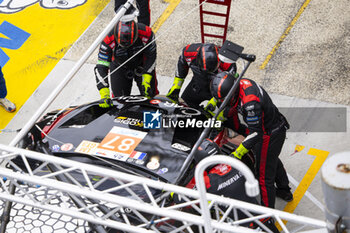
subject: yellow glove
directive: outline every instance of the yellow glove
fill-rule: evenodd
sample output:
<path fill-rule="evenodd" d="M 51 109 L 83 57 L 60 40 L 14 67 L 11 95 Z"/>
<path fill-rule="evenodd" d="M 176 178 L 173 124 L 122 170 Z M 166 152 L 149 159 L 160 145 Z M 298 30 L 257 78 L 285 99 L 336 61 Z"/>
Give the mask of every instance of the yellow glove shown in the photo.
<path fill-rule="evenodd" d="M 100 103 L 99 101 L 99 106 L 103 108 L 108 108 L 114 105 L 113 104 L 113 103 L 110 97 L 110 92 L 109 88 L 105 87 L 106 88 L 103 88 L 99 90 L 101 98 Z"/>
<path fill-rule="evenodd" d="M 238 159 L 241 160 L 244 155 L 250 151 L 244 147 L 243 144 L 240 144 L 237 149 L 233 152 L 230 154 L 232 155 Z"/>
<path fill-rule="evenodd" d="M 172 99 L 177 101 L 179 97 L 180 90 L 183 84 L 184 80 L 183 78 L 175 77 L 174 80 L 173 84 L 169 91 L 168 92 L 167 97 L 171 98 Z"/>
<path fill-rule="evenodd" d="M 221 131 L 223 128 L 223 124 L 227 119 L 224 115 L 224 111 L 225 110 L 221 111 L 218 115 L 216 119 L 217 121 L 221 121 L 220 127 L 214 127 L 218 130 Z M 206 112 L 210 113 L 213 118 L 215 115 L 215 113 L 211 111 L 207 110 L 206 111 Z"/>
<path fill-rule="evenodd" d="M 148 74 L 143 74 L 142 77 L 142 86 L 141 95 L 145 96 L 146 97 L 150 98 L 150 94 L 151 86 L 152 75 Z"/>
<path fill-rule="evenodd" d="M 222 122 L 224 122 L 228 119 L 224 116 L 224 110 L 222 110 L 218 115 L 216 119 Z M 208 114 L 209 112 L 214 118 L 215 114 L 215 113 L 211 111 L 207 110 Z"/>
<path fill-rule="evenodd" d="M 224 116 L 224 110 L 223 110 L 218 114 L 217 119 L 218 120 L 222 122 L 224 122 L 228 119 Z"/>
<path fill-rule="evenodd" d="M 217 105 L 218 100 L 214 97 L 210 99 L 207 104 L 204 108 L 205 111 L 210 111 L 210 112 L 214 111 Z"/>

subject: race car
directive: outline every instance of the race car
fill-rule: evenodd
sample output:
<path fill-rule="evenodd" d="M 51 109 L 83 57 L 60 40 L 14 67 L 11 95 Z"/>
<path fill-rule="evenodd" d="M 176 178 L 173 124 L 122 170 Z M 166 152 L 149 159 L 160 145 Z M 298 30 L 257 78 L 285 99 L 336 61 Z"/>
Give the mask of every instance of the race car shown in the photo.
<path fill-rule="evenodd" d="M 25 137 L 19 142 L 18 146 L 43 153 L 84 163 L 96 165 L 131 174 L 190 188 L 195 188 L 193 181 L 195 166 L 199 162 L 196 158 L 205 136 L 219 147 L 220 153 L 229 155 L 243 140 L 233 136 L 228 130 L 223 128 L 220 121 L 216 120 L 204 110 L 191 108 L 182 102 L 176 102 L 163 96 L 157 96 L 151 99 L 140 96 L 122 96 L 113 99 L 113 106 L 109 108 L 99 108 L 99 101 L 48 113 L 35 124 Z M 113 211 L 114 215 L 107 214 L 114 208 L 83 197 L 70 199 L 77 208 L 84 208 L 85 203 L 91 203 L 100 211 L 114 220 L 131 223 L 135 225 L 143 225 L 159 232 L 178 231 L 176 221 L 154 221 L 157 217 L 153 215 L 144 215 L 143 219 L 137 214 L 123 210 Z M 149 203 L 149 195 L 145 192 L 151 192 L 155 200 L 163 206 L 171 206 L 181 202 L 177 197 L 161 191 L 152 189 L 145 191 L 142 187 L 134 186 L 128 190 L 117 187 L 123 185 L 118 182 L 89 174 L 90 185 L 102 190 L 111 189 L 117 195 L 140 199 L 144 200 Z M 215 185 L 207 184 L 207 191 L 214 187 L 218 194 L 242 200 L 246 200 L 246 196 L 243 190 L 244 177 L 235 169 L 219 164 L 208 168 L 206 175 L 214 180 L 218 178 L 217 174 L 227 180 Z M 72 172 L 68 176 L 60 173 L 56 167 L 33 160 L 24 162 L 17 156 L 8 167 L 17 171 L 19 167 L 25 172 L 28 166 L 42 170 L 43 175 L 49 172 L 53 173 L 56 179 L 81 185 L 86 185 L 85 175 L 78 172 Z M 220 51 L 220 56 L 227 58 L 233 62 L 240 58 L 247 61 L 238 79 L 242 77 L 249 66 L 255 59 L 255 55 L 241 54 L 244 48 L 226 40 Z M 250 152 L 242 160 L 254 173 L 254 155 Z M 100 232 L 94 224 L 88 223 L 90 231 Z M 222 111 L 230 96 L 228 95 L 217 112 Z M 223 190 L 227 187 L 239 187 L 229 191 L 227 196 Z M 120 232 L 120 231 L 108 228 L 108 232 Z M 230 93 L 238 86 L 234 84 Z M 255 200 L 249 199 L 249 202 L 256 204 Z M 190 212 L 196 208 L 189 208 Z M 237 191 L 240 195 L 234 196 Z M 234 183 L 239 186 L 230 185 Z M 268 223 L 274 226 L 273 222 Z"/>
<path fill-rule="evenodd" d="M 212 128 L 211 138 L 221 147 L 221 153 L 229 154 L 235 147 L 226 130 L 222 130 L 221 123 L 211 119 L 211 115 L 207 114 L 204 110 L 191 108 L 182 102 L 176 103 L 163 96 L 157 96 L 152 99 L 140 96 L 121 96 L 113 99 L 113 108 L 100 108 L 98 101 L 48 113 L 41 119 L 19 143 L 20 147 L 56 156 L 81 162 L 109 168 L 118 171 L 191 188 L 195 187 L 193 183 L 194 170 L 196 161 L 194 159 L 189 168 L 183 166 L 192 148 L 197 141 L 205 127 Z M 136 186 L 131 189 L 140 199 L 147 199 L 148 197 L 144 190 Z M 176 227 L 176 223 L 172 222 L 171 224 L 158 224 L 157 229 L 162 232 L 168 232 L 170 227 Z M 109 181 L 98 187 L 103 190 L 121 185 L 113 181 Z M 250 153 L 246 158 L 245 163 L 253 169 L 254 155 Z M 83 174 L 73 172 L 72 176 L 85 186 Z M 26 171 L 26 166 L 21 159 L 17 158 L 12 161 Z M 175 202 L 176 198 L 163 197 L 166 206 Z M 37 161 L 28 161 L 33 170 L 42 164 Z M 48 169 L 43 169 L 42 174 L 56 171 L 55 167 L 49 165 Z M 104 177 L 92 176 L 91 183 L 96 184 Z M 116 194 L 130 197 L 130 193 L 119 189 Z M 59 180 L 68 180 L 69 178 L 58 174 L 55 178 Z M 154 196 L 161 196 L 160 191 L 150 190 Z M 136 224 L 142 223 L 139 219 L 132 217 L 132 221 Z M 123 220 L 117 213 L 116 218 Z"/>

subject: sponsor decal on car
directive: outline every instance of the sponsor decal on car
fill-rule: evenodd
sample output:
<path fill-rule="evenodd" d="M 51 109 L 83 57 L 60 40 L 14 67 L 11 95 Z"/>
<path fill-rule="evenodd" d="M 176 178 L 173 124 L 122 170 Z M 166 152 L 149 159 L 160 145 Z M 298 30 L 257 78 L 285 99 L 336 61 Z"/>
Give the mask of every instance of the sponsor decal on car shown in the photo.
<path fill-rule="evenodd" d="M 60 147 L 61 151 L 68 151 L 72 149 L 73 149 L 73 144 L 71 143 L 68 143 L 61 145 L 61 149 Z"/>
<path fill-rule="evenodd" d="M 87 154 L 92 154 L 96 151 L 95 150 L 99 144 L 99 143 L 94 142 L 85 140 L 83 140 L 78 146 L 75 150 L 75 152 Z"/>
<path fill-rule="evenodd" d="M 52 148 L 52 152 L 58 152 L 60 148 L 60 146 L 58 145 L 53 145 Z"/>
<path fill-rule="evenodd" d="M 161 101 L 156 99 L 154 99 L 149 102 L 152 104 L 157 104 L 161 103 Z"/>
<path fill-rule="evenodd" d="M 105 137 L 98 145 L 95 151 L 95 155 L 102 156 L 102 152 L 104 157 L 117 160 L 126 161 L 133 152 L 134 150 L 147 134 L 146 132 L 139 131 L 131 129 L 114 126 L 111 130 Z"/>
<path fill-rule="evenodd" d="M 133 160 L 135 159 L 129 158 L 128 157 L 127 162 L 131 163 L 135 161 Z"/>
<path fill-rule="evenodd" d="M 131 163 L 135 163 L 140 165 L 144 164 L 144 161 L 143 161 L 146 157 L 147 153 L 135 151 L 134 151 L 129 155 L 129 159 L 128 157 L 127 162 Z"/>
<path fill-rule="evenodd" d="M 191 148 L 188 147 L 179 143 L 175 143 L 171 145 L 173 149 L 174 148 L 182 151 L 186 151 L 185 152 L 190 150 Z"/>
<path fill-rule="evenodd" d="M 135 163 L 141 165 L 143 165 L 145 162 L 146 161 L 140 160 L 136 160 Z"/>
<path fill-rule="evenodd" d="M 160 169 L 157 171 L 157 174 L 166 174 L 164 173 L 168 172 L 168 168 L 165 167 Z"/>
<path fill-rule="evenodd" d="M 115 98 L 118 100 L 124 100 L 126 102 L 142 102 L 150 99 L 146 98 L 148 97 L 138 96 L 122 96 Z"/>
<path fill-rule="evenodd" d="M 147 163 L 146 167 L 151 170 L 153 170 L 158 169 L 160 165 L 159 162 L 158 158 L 154 157 L 153 158 L 152 157 L 148 163 Z"/>
<path fill-rule="evenodd" d="M 143 123 L 140 119 L 132 118 L 121 116 L 118 117 L 113 120 L 115 121 L 113 122 L 118 123 L 130 125 L 132 126 L 143 127 Z"/>
<path fill-rule="evenodd" d="M 95 155 L 102 156 L 106 157 L 108 155 L 106 153 L 100 152 L 95 152 Z"/>
<path fill-rule="evenodd" d="M 125 154 L 103 149 L 97 148 L 95 152 L 92 154 L 98 156 L 102 158 L 106 158 L 111 159 L 122 161 L 127 161 L 128 157 L 128 155 L 125 155 Z"/>
<path fill-rule="evenodd" d="M 130 158 L 135 159 L 142 160 L 146 157 L 147 153 L 135 151 L 133 151 L 129 157 Z"/>
<path fill-rule="evenodd" d="M 128 156 L 124 154 L 116 153 L 114 154 L 114 158 L 115 160 L 126 161 L 128 158 Z"/>
<path fill-rule="evenodd" d="M 164 106 L 166 107 L 177 108 L 184 108 L 184 106 L 180 105 L 177 103 L 170 102 L 166 101 L 168 102 L 164 102 Z"/>

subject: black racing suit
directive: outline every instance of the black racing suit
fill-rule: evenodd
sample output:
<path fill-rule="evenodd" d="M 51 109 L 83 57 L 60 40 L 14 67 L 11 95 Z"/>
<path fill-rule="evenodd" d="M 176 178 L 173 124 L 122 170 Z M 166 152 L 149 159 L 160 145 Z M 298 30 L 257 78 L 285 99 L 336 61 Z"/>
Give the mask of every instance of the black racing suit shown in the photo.
<path fill-rule="evenodd" d="M 181 55 L 178 60 L 177 68 L 175 74 L 176 78 L 177 77 L 185 79 L 191 67 L 193 74 L 192 79 L 184 91 L 181 97 L 188 105 L 195 108 L 198 107 L 201 102 L 205 100 L 210 100 L 212 97 L 210 90 L 210 83 L 213 75 L 202 71 L 197 64 L 196 58 L 200 48 L 203 44 L 202 43 L 188 44 L 183 50 Z M 235 74 L 236 70 L 236 63 L 225 63 L 221 62 L 218 71 L 215 73 L 219 72 L 228 71 Z"/>
<path fill-rule="evenodd" d="M 142 74 L 148 74 L 152 75 L 150 95 L 152 97 L 158 94 L 156 74 L 155 70 L 157 50 L 156 49 L 156 44 L 154 40 L 154 34 L 149 26 L 139 23 L 138 24 L 138 37 L 134 44 L 128 48 L 123 48 L 116 43 L 113 30 L 106 36 L 100 46 L 98 57 L 98 62 L 95 68 L 96 81 L 98 90 L 105 87 L 109 87 L 108 76 L 109 70 L 111 73 L 110 84 L 114 97 L 125 95 L 130 95 L 134 78 L 142 96 Z M 143 50 L 121 67 L 118 67 L 134 55 L 142 49 Z"/>
<path fill-rule="evenodd" d="M 222 164 L 218 164 L 208 169 L 204 173 L 204 181 L 206 186 L 207 192 L 213 194 L 246 202 L 259 205 L 259 203 L 257 199 L 253 197 L 249 197 L 246 193 L 245 188 L 245 184 L 246 180 L 242 173 L 228 165 Z M 274 232 L 278 232 L 270 218 L 260 219 L 261 222 Z M 256 228 L 258 227 L 257 223 L 250 222 L 240 225 L 251 228 Z M 243 219 L 249 217 L 239 209 L 237 211 L 238 219 Z M 188 188 L 194 188 L 195 184 L 195 180 L 194 178 L 185 186 Z M 225 212 L 228 207 L 221 206 L 221 207 Z M 229 217 L 234 218 L 231 210 Z"/>
<path fill-rule="evenodd" d="M 260 185 L 262 205 L 269 207 L 274 208 L 275 200 L 275 188 L 274 183 L 276 182 L 277 187 L 281 189 L 290 190 L 288 177 L 281 161 L 278 157 L 280 153 L 286 137 L 286 131 L 289 127 L 288 122 L 273 103 L 271 99 L 265 90 L 253 81 L 248 79 L 241 79 L 239 89 L 238 97 L 230 103 L 230 107 L 225 110 L 225 114 L 228 120 L 225 123 L 226 126 L 247 137 L 242 143 L 247 150 L 253 149 L 256 157 L 256 174 Z M 239 122 L 238 113 L 242 115 L 247 127 Z"/>
<path fill-rule="evenodd" d="M 150 26 L 150 4 L 149 6 L 150 1 L 148 0 L 136 0 L 137 5 L 139 10 L 138 22 L 141 23 L 146 24 L 144 25 Z M 115 0 L 115 12 L 117 12 L 120 7 L 120 6 L 125 4 L 127 0 Z M 127 11 L 126 14 L 131 13 Z"/>

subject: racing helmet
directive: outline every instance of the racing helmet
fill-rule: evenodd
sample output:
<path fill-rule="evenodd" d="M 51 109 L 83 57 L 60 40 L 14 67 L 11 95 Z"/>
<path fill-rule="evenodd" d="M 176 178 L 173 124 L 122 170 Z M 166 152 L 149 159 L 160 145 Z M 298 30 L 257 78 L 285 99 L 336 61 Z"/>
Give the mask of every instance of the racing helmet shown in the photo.
<path fill-rule="evenodd" d="M 210 85 L 210 89 L 212 96 L 219 100 L 225 98 L 234 84 L 236 79 L 231 73 L 225 71 L 215 75 L 211 81 Z M 234 97 L 237 95 L 235 94 L 232 96 Z"/>
<path fill-rule="evenodd" d="M 132 20 L 127 22 L 120 21 L 115 25 L 114 32 L 115 39 L 118 44 L 122 47 L 127 48 L 134 44 L 138 37 L 138 26 L 136 22 Z"/>
<path fill-rule="evenodd" d="M 194 157 L 195 162 L 198 163 L 205 158 L 209 156 L 214 155 L 220 153 L 220 149 L 218 145 L 214 142 L 211 140 L 207 138 L 208 139 L 204 139 L 200 146 L 199 146 L 197 151 L 195 152 Z"/>
<path fill-rule="evenodd" d="M 200 48 L 196 58 L 197 64 L 201 70 L 208 73 L 212 73 L 216 71 L 219 67 L 220 63 L 220 61 L 218 57 L 218 48 L 216 45 L 212 44 L 203 44 Z"/>

